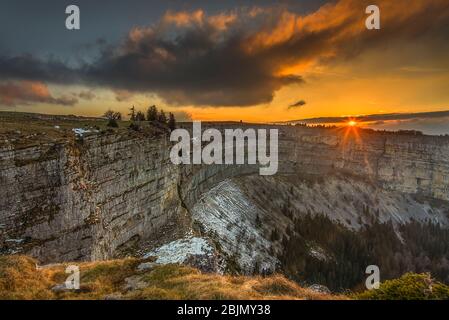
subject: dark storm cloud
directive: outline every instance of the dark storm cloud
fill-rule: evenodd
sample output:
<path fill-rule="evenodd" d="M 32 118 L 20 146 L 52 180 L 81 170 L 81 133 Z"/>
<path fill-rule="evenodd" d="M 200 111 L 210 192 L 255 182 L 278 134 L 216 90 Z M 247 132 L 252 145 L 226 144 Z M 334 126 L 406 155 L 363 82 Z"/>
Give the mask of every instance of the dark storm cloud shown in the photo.
<path fill-rule="evenodd" d="M 118 90 L 114 90 L 115 97 L 116 101 L 120 102 L 127 101 L 131 100 L 133 97 L 133 93 L 127 90 L 122 90 L 116 89 Z"/>
<path fill-rule="evenodd" d="M 74 70 L 68 67 L 67 65 L 60 61 L 51 59 L 43 61 L 45 60 L 38 59 L 29 54 L 20 56 L 10 57 L 0 56 L 0 79 L 7 80 L 12 79 L 17 80 L 41 81 L 60 84 L 69 84 L 79 82 L 82 75 L 79 69 Z"/>
<path fill-rule="evenodd" d="M 92 100 L 96 98 L 96 95 L 91 91 L 82 91 L 80 92 L 75 94 L 75 96 L 80 98 L 84 100 L 88 100 L 88 101 Z"/>
<path fill-rule="evenodd" d="M 292 70 L 292 66 L 310 63 L 321 63 L 352 56 L 377 43 L 399 38 L 414 39 L 422 35 L 444 35 L 449 25 L 449 2 L 441 0 L 428 1 L 420 0 L 412 2 L 402 0 L 394 1 L 379 0 L 377 4 L 381 7 L 383 28 L 379 31 L 367 31 L 364 24 L 367 1 L 343 0 L 321 7 L 317 12 L 301 15 L 279 8 L 263 8 L 241 9 L 209 15 L 202 10 L 186 12 L 168 12 L 156 23 L 148 27 L 133 28 L 121 44 L 103 51 L 100 58 L 88 64 L 81 64 L 74 70 L 58 60 L 44 61 L 28 56 L 0 58 L 0 78 L 5 79 L 19 79 L 36 80 L 59 84 L 78 83 L 108 87 L 117 92 L 155 92 L 170 104 L 206 106 L 247 106 L 271 102 L 277 90 L 285 86 L 303 82 L 302 77 Z"/>
<path fill-rule="evenodd" d="M 119 49 L 104 55 L 98 64 L 91 66 L 86 72 L 98 83 L 124 89 L 142 91 L 150 89 L 158 93 L 169 103 L 178 104 L 241 106 L 270 102 L 275 91 L 286 85 L 303 82 L 299 75 L 277 75 L 279 54 L 273 53 L 250 53 L 245 46 L 245 28 L 237 30 L 237 26 L 231 25 L 228 30 L 226 23 L 234 24 L 234 16 L 204 17 L 201 10 L 190 14 L 177 14 L 166 16 L 159 25 L 152 28 L 132 30 L 124 45 Z"/>
<path fill-rule="evenodd" d="M 304 100 L 300 100 L 288 106 L 288 109 L 298 108 L 303 106 L 307 104 L 306 103 Z"/>

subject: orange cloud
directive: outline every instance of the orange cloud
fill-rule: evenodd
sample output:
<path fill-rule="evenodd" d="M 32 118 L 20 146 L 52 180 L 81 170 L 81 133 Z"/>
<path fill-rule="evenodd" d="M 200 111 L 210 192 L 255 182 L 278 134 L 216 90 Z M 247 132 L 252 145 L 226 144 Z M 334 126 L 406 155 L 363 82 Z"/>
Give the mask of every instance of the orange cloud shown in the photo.
<path fill-rule="evenodd" d="M 38 103 L 58 104 L 61 105 L 71 106 L 77 103 L 77 99 L 76 98 L 64 96 L 60 97 L 53 97 L 47 86 L 43 82 L 29 81 L 22 81 L 20 82 L 9 82 L 0 84 L 0 105 L 12 106 L 21 105 L 26 105 Z"/>
<path fill-rule="evenodd" d="M 185 27 L 194 24 L 202 24 L 204 21 L 204 16 L 205 14 L 203 10 L 195 10 L 197 11 L 189 12 L 182 11 L 180 12 L 175 12 L 169 11 L 164 15 L 162 19 L 162 23 L 167 24 L 174 24 L 179 27 Z"/>

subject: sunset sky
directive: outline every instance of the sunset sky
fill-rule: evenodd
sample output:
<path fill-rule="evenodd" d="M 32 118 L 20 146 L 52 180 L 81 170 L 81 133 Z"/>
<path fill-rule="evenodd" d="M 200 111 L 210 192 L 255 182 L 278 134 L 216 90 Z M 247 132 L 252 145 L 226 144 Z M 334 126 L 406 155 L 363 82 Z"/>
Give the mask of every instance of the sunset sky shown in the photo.
<path fill-rule="evenodd" d="M 0 110 L 10 110 L 59 114 L 100 115 L 109 108 L 125 113 L 132 104 L 142 110 L 153 104 L 177 114 L 179 119 L 190 118 L 197 120 L 236 120 L 268 122 L 321 117 L 334 117 L 391 113 L 410 113 L 449 110 L 449 0 L 372 0 L 220 1 L 147 1 L 136 0 L 120 1 L 2 0 L 0 4 Z M 398 120 L 394 123 L 411 123 L 409 127 L 431 128 L 436 121 L 441 128 L 449 127 L 449 116 Z M 70 31 L 65 28 L 65 7 L 70 4 L 79 5 L 81 12 L 81 31 Z M 379 5 L 381 12 L 381 30 L 367 30 L 365 26 L 365 8 L 371 4 Z"/>

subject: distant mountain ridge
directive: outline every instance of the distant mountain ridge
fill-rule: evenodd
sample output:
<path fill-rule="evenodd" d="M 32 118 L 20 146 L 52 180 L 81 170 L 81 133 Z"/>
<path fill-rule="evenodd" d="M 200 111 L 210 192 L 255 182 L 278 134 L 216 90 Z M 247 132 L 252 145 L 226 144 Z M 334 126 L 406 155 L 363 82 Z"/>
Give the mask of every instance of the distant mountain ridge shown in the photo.
<path fill-rule="evenodd" d="M 389 113 L 381 114 L 359 115 L 350 116 L 332 117 L 327 117 L 307 118 L 295 120 L 289 120 L 280 123 L 306 123 L 315 124 L 338 123 L 343 123 L 347 122 L 349 118 L 361 122 L 381 121 L 396 120 L 403 120 L 421 118 L 430 118 L 449 117 L 449 110 L 442 111 L 427 112 L 409 113 Z"/>

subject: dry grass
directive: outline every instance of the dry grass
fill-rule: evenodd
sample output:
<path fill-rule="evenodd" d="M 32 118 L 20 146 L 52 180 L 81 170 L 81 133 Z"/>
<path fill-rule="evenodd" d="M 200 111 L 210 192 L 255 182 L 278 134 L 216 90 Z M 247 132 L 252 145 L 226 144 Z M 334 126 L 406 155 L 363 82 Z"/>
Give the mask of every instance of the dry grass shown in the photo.
<path fill-rule="evenodd" d="M 0 257 L 0 299 L 48 299 L 52 298 L 52 293 L 48 289 L 53 284 L 45 272 L 37 272 L 35 261 L 29 258 L 22 256 L 12 256 L 10 257 Z"/>
<path fill-rule="evenodd" d="M 121 121 L 117 121 L 118 128 L 112 128 L 107 126 L 108 122 L 106 119 L 81 117 L 75 116 L 49 115 L 13 112 L 4 112 L 0 111 L 0 147 L 7 146 L 13 146 L 15 150 L 29 147 L 59 144 L 74 143 L 77 139 L 73 131 L 74 128 L 82 128 L 91 132 L 83 134 L 84 138 L 95 137 L 104 137 L 110 135 L 120 136 L 124 139 L 136 137 L 151 138 L 166 134 L 167 132 L 167 127 L 157 123 L 152 123 L 145 121 L 139 122 L 139 131 L 129 129 L 131 122 L 126 120 Z"/>
<path fill-rule="evenodd" d="M 137 267 L 142 261 L 135 259 L 127 259 L 87 263 L 78 263 L 81 273 L 81 286 L 79 290 L 67 292 L 55 292 L 51 289 L 56 285 L 64 283 L 67 276 L 64 269 L 70 264 L 61 264 L 37 269 L 35 260 L 22 256 L 0 257 L 0 299 L 104 299 L 108 296 L 123 299 L 187 299 L 191 300 L 202 299 L 325 299 L 344 299 L 344 296 L 326 295 L 302 288 L 296 284 L 279 275 L 263 278 L 264 277 L 225 276 L 214 274 L 204 274 L 193 268 L 177 265 L 158 266 L 153 269 L 141 272 L 137 271 Z M 139 285 L 132 288 L 125 286 L 133 281 Z"/>
<path fill-rule="evenodd" d="M 57 116 L 27 113 L 11 112 L 0 112 L 0 146 L 7 140 L 17 148 L 23 148 L 40 144 L 45 143 L 66 142 L 74 139 L 73 128 L 83 128 L 93 130 L 97 130 L 104 132 L 111 129 L 115 132 L 127 132 L 130 122 L 128 121 L 118 121 L 119 128 L 110 129 L 107 125 L 107 120 L 98 118 L 91 118 L 72 116 Z"/>
<path fill-rule="evenodd" d="M 144 298 L 151 297 L 155 292 L 164 298 L 173 299 L 229 299 L 233 300 L 246 299 L 339 299 L 343 297 L 320 294 L 310 290 L 302 288 L 296 284 L 279 275 L 263 278 L 264 277 L 225 276 L 214 274 L 201 274 L 198 270 L 182 266 L 170 265 L 156 269 L 144 277 L 145 281 L 149 284 L 148 288 L 136 293 L 132 298 Z"/>

